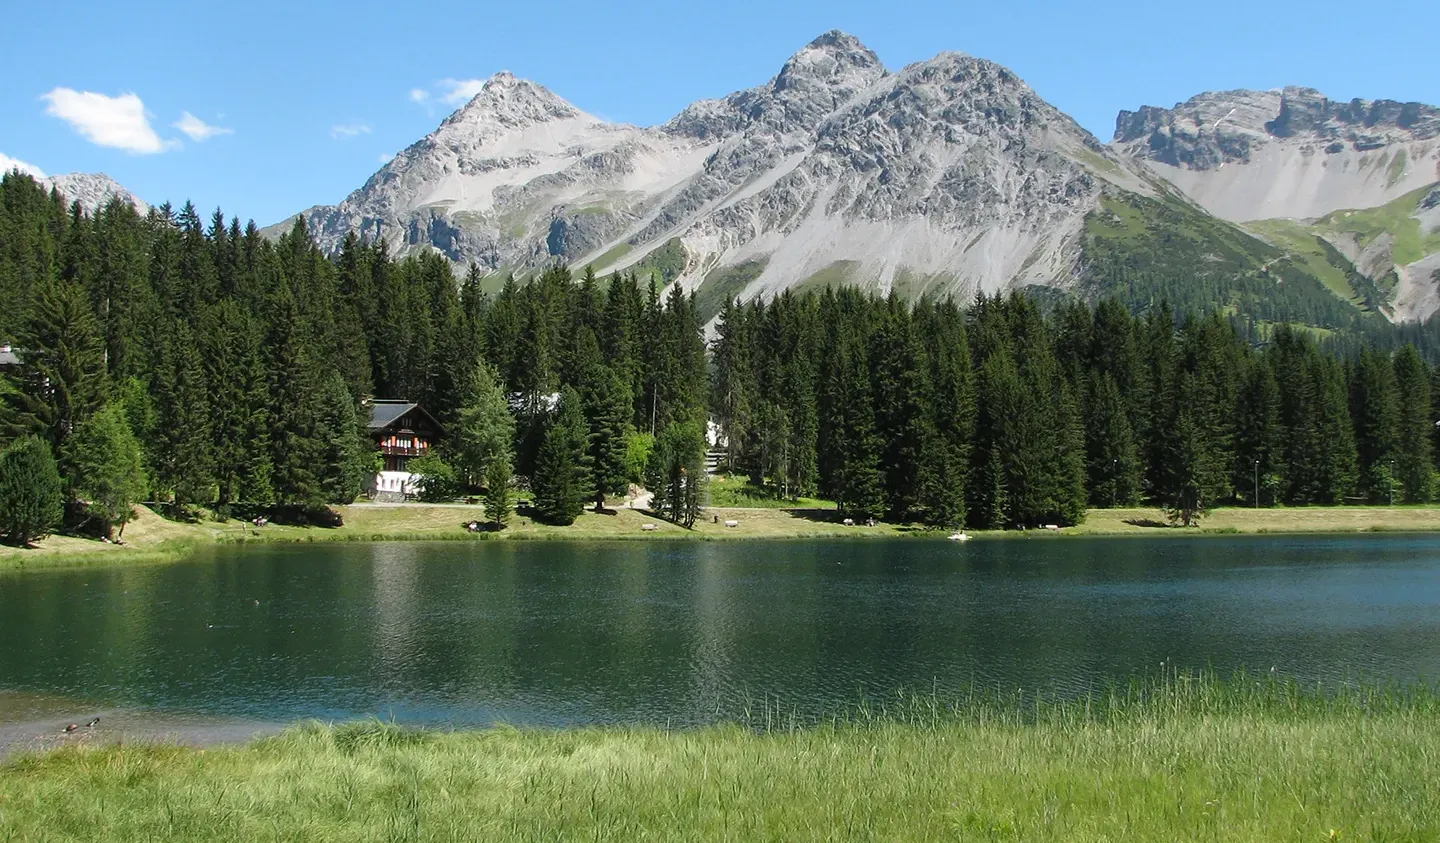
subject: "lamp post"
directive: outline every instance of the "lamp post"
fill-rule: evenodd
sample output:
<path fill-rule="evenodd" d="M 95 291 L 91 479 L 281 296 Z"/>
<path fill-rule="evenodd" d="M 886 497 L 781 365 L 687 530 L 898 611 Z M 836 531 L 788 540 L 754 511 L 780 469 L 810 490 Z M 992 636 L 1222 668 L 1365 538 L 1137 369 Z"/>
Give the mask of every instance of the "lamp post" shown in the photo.
<path fill-rule="evenodd" d="M 1254 461 L 1255 491 L 1255 498 L 1254 505 L 1257 510 L 1259 506 L 1258 469 L 1259 461 L 1258 459 Z"/>
<path fill-rule="evenodd" d="M 1395 461 L 1391 458 L 1390 463 L 1391 472 L 1388 480 L 1389 492 L 1390 506 L 1394 507 L 1394 493 L 1396 480 L 1395 477 Z"/>
<path fill-rule="evenodd" d="M 1118 503 L 1118 459 L 1112 459 L 1112 475 L 1111 479 L 1112 489 L 1112 509 L 1116 507 Z"/>

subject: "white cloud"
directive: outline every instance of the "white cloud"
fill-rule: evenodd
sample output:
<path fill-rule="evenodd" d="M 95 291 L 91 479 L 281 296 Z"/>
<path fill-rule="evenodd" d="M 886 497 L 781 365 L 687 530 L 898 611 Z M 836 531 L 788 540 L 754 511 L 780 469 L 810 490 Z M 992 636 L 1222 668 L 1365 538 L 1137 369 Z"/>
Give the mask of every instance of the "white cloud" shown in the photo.
<path fill-rule="evenodd" d="M 379 162 L 382 164 L 387 164 L 391 162 L 396 156 L 396 154 L 385 154 L 383 153 L 379 155 Z"/>
<path fill-rule="evenodd" d="M 154 154 L 178 147 L 179 141 L 162 139 L 151 126 L 142 101 L 135 93 L 127 93 L 114 97 L 92 92 L 79 92 L 69 88 L 58 87 L 41 97 L 48 102 L 47 113 L 68 122 L 77 132 L 96 145 L 121 149 L 135 154 Z"/>
<path fill-rule="evenodd" d="M 409 93 L 409 97 L 412 102 L 419 103 L 424 103 L 428 100 L 430 96 L 429 92 L 422 88 L 414 88 Z"/>
<path fill-rule="evenodd" d="M 0 175 L 8 173 L 12 170 L 17 169 L 38 179 L 42 179 L 46 177 L 45 173 L 37 167 L 24 161 L 10 157 L 0 152 Z"/>
<path fill-rule="evenodd" d="M 172 125 L 197 142 L 202 142 L 216 135 L 233 134 L 233 129 L 210 125 L 186 110 L 181 119 Z"/>
<path fill-rule="evenodd" d="M 370 134 L 372 130 L 369 125 L 362 123 L 353 123 L 333 126 L 330 131 L 331 137 L 338 140 L 342 140 L 365 134 Z"/>
<path fill-rule="evenodd" d="M 467 102 L 480 92 L 487 80 L 477 79 L 459 80 L 448 78 L 441 81 L 438 86 L 442 91 L 440 97 L 448 105 L 459 105 Z"/>

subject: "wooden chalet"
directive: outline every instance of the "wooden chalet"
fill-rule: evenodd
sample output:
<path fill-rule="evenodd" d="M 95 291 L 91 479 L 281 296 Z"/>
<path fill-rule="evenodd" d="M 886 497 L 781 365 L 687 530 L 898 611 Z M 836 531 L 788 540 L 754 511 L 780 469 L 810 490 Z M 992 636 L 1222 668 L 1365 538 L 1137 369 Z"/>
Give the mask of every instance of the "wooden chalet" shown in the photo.
<path fill-rule="evenodd" d="M 419 404 L 407 401 L 375 400 L 370 403 L 369 433 L 384 461 L 382 469 L 375 477 L 370 490 L 371 496 L 378 500 L 401 500 L 415 493 L 415 478 L 409 470 L 409 460 L 427 454 L 443 432 L 437 421 Z"/>

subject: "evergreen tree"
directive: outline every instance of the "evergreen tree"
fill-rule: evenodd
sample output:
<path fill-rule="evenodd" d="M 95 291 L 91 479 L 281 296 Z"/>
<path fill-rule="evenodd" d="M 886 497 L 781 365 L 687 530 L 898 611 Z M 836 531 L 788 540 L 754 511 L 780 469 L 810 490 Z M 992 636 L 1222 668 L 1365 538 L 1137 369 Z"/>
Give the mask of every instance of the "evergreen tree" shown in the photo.
<path fill-rule="evenodd" d="M 158 421 L 154 432 L 157 448 L 154 455 L 157 486 L 171 496 L 175 507 L 182 511 L 190 504 L 214 501 L 214 462 L 212 428 L 214 421 L 204 369 L 204 360 L 193 333 L 184 321 L 176 320 L 161 347 L 153 387 Z"/>
<path fill-rule="evenodd" d="M 1389 360 L 1377 353 L 1368 350 L 1362 353 L 1350 379 L 1350 413 L 1354 423 L 1356 448 L 1360 472 L 1359 492 L 1372 503 L 1386 503 L 1394 497 L 1397 483 L 1394 473 L 1399 425 L 1399 405 L 1394 372 Z"/>
<path fill-rule="evenodd" d="M 583 403 L 588 430 L 588 455 L 592 476 L 589 485 L 594 489 L 597 512 L 603 510 L 606 495 L 623 496 L 628 490 L 628 476 L 626 456 L 628 439 L 627 429 L 632 410 L 632 400 L 622 376 L 597 363 L 589 367 L 590 374 L 585 378 Z"/>
<path fill-rule="evenodd" d="M 341 372 L 333 371 L 323 384 L 320 399 L 320 411 L 318 435 L 323 444 L 322 459 L 318 478 L 325 503 L 344 505 L 353 502 L 366 487 L 374 471 L 370 445 L 357 417 L 356 406 Z"/>
<path fill-rule="evenodd" d="M 659 436 L 651 458 L 650 487 L 654 493 L 654 508 L 662 516 L 688 529 L 692 529 L 702 507 L 706 478 L 704 455 L 705 437 L 698 423 L 694 421 L 669 425 Z"/>
<path fill-rule="evenodd" d="M 1238 496 L 1252 505 L 1274 505 L 1285 482 L 1281 474 L 1285 446 L 1280 437 L 1280 390 L 1269 361 L 1257 357 L 1246 368 L 1238 400 L 1236 435 L 1236 456 L 1232 484 Z"/>
<path fill-rule="evenodd" d="M 456 442 L 455 463 L 469 486 L 478 485 L 488 477 L 488 467 L 492 460 L 502 456 L 509 462 L 515 435 L 515 422 L 493 368 L 487 363 L 479 363 L 473 370 L 465 402 L 461 408 L 455 435 Z"/>
<path fill-rule="evenodd" d="M 536 509 L 541 519 L 562 526 L 571 524 L 582 511 L 586 500 L 592 499 L 588 450 L 588 432 L 579 395 L 569 386 L 562 390 L 559 404 L 546 426 L 544 437 L 538 453 L 532 485 Z"/>
<path fill-rule="evenodd" d="M 511 474 L 510 456 L 508 452 L 503 452 L 492 457 L 487 463 L 485 475 L 486 490 L 485 503 L 485 510 L 488 520 L 497 530 L 503 529 L 508 522 L 511 512 L 511 496 L 510 492 Z"/>
<path fill-rule="evenodd" d="M 124 526 L 134 517 L 134 507 L 147 489 L 140 447 L 131 430 L 123 407 L 119 404 L 111 404 L 80 425 L 71 439 L 72 495 L 81 502 L 88 516 L 99 523 L 106 537 L 123 535 Z"/>
<path fill-rule="evenodd" d="M 31 434 L 16 441 L 0 452 L 0 534 L 8 543 L 23 547 L 48 535 L 60 525 L 64 512 L 61 480 L 48 442 Z"/>
<path fill-rule="evenodd" d="M 841 512 L 860 520 L 882 517 L 885 507 L 883 477 L 880 468 L 882 444 L 875 430 L 875 418 L 868 367 L 863 347 L 854 335 L 841 335 L 835 365 L 830 367 L 829 391 L 831 404 L 836 408 L 838 416 L 833 445 L 828 451 L 834 460 L 831 488 Z"/>
<path fill-rule="evenodd" d="M 1186 527 L 1193 526 L 1214 507 L 1225 491 L 1225 465 L 1216 451 L 1203 411 L 1202 386 L 1193 374 L 1181 370 L 1177 377 L 1178 382 L 1169 393 L 1173 399 L 1173 412 L 1164 425 L 1165 457 L 1165 472 L 1157 487 L 1164 507 L 1172 520 Z"/>
<path fill-rule="evenodd" d="M 874 336 L 871 363 L 878 432 L 885 445 L 881 462 L 888 514 L 893 520 L 905 521 L 913 518 L 919 502 L 921 468 L 926 443 L 936 436 L 927 409 L 932 404 L 928 374 L 908 310 L 893 293 L 887 303 L 887 312 Z"/>
<path fill-rule="evenodd" d="M 20 331 L 21 364 L 15 374 L 6 376 L 9 382 L 0 431 L 13 438 L 32 433 L 39 435 L 63 458 L 67 436 L 103 403 L 104 394 L 104 347 L 88 298 L 80 287 L 72 282 L 58 281 L 39 285 L 29 318 Z"/>
<path fill-rule="evenodd" d="M 736 470 L 741 448 L 749 436 L 753 423 L 753 411 L 758 385 L 754 376 L 752 354 L 753 348 L 745 310 L 727 299 L 724 303 L 716 324 L 716 336 L 712 346 L 711 405 L 713 415 L 719 428 L 720 437 L 726 448 L 726 468 L 731 471 Z"/>
<path fill-rule="evenodd" d="M 1087 469 L 1090 503 L 1098 507 L 1134 506 L 1139 502 L 1141 491 L 1141 467 L 1139 451 L 1120 389 L 1109 372 L 1092 373 L 1086 430 L 1088 464 Z"/>
<path fill-rule="evenodd" d="M 272 424 L 270 433 L 272 481 L 270 485 L 276 503 L 289 507 L 318 507 L 325 503 L 325 495 L 318 469 L 322 465 L 324 444 L 320 436 L 320 409 L 318 405 L 318 369 L 308 345 L 306 333 L 293 298 L 282 287 L 277 293 L 275 305 L 277 315 L 269 345 L 271 354 L 269 387 Z"/>
<path fill-rule="evenodd" d="M 916 324 L 920 335 L 930 337 L 929 350 L 930 409 L 926 440 L 922 445 L 919 501 L 927 524 L 944 527 L 964 526 L 966 515 L 965 485 L 969 467 L 971 441 L 974 434 L 975 402 L 972 366 L 961 315 L 953 305 L 938 307 L 923 302 L 917 309 Z"/>
<path fill-rule="evenodd" d="M 1023 434 L 1018 425 L 1024 402 L 1023 389 L 1009 349 L 1002 345 L 990 352 L 981 367 L 977 383 L 977 400 L 979 414 L 977 443 L 973 453 L 970 505 L 969 524 L 980 528 L 999 529 L 1014 525 L 1011 496 L 1013 461 L 1018 451 Z"/>
<path fill-rule="evenodd" d="M 1435 426 L 1431 419 L 1431 398 L 1429 372 L 1413 345 L 1405 345 L 1396 353 L 1393 362 L 1399 404 L 1396 455 L 1396 472 L 1406 503 L 1424 503 L 1433 499 L 1435 488 L 1435 470 L 1433 465 L 1431 436 Z"/>
<path fill-rule="evenodd" d="M 1313 360 L 1311 377 L 1315 384 L 1318 407 L 1316 434 L 1319 445 L 1316 455 L 1314 482 L 1314 501 L 1332 505 L 1341 504 L 1354 490 L 1358 473 L 1355 442 L 1347 406 L 1344 376 L 1340 364 L 1334 360 L 1316 356 Z"/>

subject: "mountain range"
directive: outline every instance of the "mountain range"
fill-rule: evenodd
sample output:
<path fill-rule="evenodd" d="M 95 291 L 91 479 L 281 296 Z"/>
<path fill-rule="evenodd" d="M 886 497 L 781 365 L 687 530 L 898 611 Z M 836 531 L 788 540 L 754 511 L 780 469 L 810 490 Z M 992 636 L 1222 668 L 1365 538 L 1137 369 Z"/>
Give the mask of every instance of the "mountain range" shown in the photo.
<path fill-rule="evenodd" d="M 581 110 L 539 84 L 501 72 L 428 135 L 394 157 L 338 205 L 313 207 L 299 214 L 325 249 L 337 250 L 349 234 L 384 240 L 395 254 L 437 249 L 460 267 L 474 263 L 493 285 L 561 261 L 605 274 L 633 270 L 694 291 L 710 314 L 724 301 L 843 283 L 907 295 L 968 295 L 1023 287 L 1119 296 L 1140 307 L 1165 297 L 1180 306 L 1225 307 L 1264 319 L 1336 327 L 1360 318 L 1421 321 L 1440 309 L 1440 108 L 1386 100 L 1337 102 L 1309 88 L 1205 93 L 1170 108 L 1146 106 L 1119 113 L 1112 141 L 1100 141 L 1002 65 L 955 52 L 892 71 L 856 38 L 838 31 L 824 34 L 792 56 L 767 84 L 691 105 L 660 126 L 641 127 L 604 120 Z M 294 217 L 265 230 L 275 236 L 292 226 Z"/>

